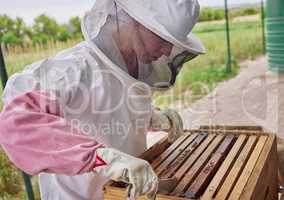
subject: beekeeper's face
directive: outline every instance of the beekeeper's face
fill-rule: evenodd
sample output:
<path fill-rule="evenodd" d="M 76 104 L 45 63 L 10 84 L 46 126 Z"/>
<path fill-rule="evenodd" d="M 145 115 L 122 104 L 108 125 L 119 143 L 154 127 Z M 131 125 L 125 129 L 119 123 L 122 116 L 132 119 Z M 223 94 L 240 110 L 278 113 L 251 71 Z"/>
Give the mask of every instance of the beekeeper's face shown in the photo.
<path fill-rule="evenodd" d="M 158 60 L 161 56 L 166 55 L 164 56 L 169 56 L 172 50 L 173 46 L 172 44 L 166 41 L 146 28 L 142 25 L 138 24 L 134 35 L 133 44 L 134 50 L 137 56 L 139 61 L 145 64 L 149 64 L 154 61 Z"/>

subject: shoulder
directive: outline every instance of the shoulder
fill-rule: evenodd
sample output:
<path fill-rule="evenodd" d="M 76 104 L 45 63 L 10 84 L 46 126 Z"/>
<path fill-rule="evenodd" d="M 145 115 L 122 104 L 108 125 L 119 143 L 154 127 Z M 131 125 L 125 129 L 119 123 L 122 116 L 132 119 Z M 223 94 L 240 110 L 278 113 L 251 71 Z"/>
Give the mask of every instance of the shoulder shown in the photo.
<path fill-rule="evenodd" d="M 3 100 L 4 102 L 14 97 L 23 93 L 35 90 L 47 90 L 58 91 L 65 90 L 69 87 L 76 85 L 79 85 L 81 81 L 90 81 L 90 68 L 85 55 L 90 54 L 87 46 L 83 42 L 71 48 L 62 51 L 58 53 L 54 56 L 46 59 L 35 62 L 25 67 L 22 72 L 13 74 L 9 79 L 3 93 Z"/>

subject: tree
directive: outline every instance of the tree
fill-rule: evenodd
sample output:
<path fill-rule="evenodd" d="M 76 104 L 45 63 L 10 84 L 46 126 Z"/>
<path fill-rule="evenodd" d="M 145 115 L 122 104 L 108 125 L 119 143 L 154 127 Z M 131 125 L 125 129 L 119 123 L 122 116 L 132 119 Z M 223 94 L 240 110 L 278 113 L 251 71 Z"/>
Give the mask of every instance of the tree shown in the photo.
<path fill-rule="evenodd" d="M 38 43 L 42 44 L 46 44 L 48 42 L 49 38 L 46 34 L 40 33 L 37 34 L 32 37 L 32 43 L 34 44 L 38 44 Z"/>
<path fill-rule="evenodd" d="M 55 20 L 51 18 L 46 15 L 43 14 L 35 18 L 33 28 L 34 36 L 38 36 L 39 35 L 42 37 L 50 39 L 54 39 L 55 40 L 58 34 L 60 27 L 56 21 L 57 20 Z"/>
<path fill-rule="evenodd" d="M 7 45 L 9 44 L 22 45 L 23 43 L 23 39 L 15 35 L 13 32 L 9 31 L 10 32 L 5 33 L 2 38 L 2 42 Z"/>
<path fill-rule="evenodd" d="M 69 39 L 71 38 L 71 34 L 68 32 L 67 27 L 66 25 L 62 25 L 59 30 L 58 32 L 57 39 L 58 40 L 64 42 L 65 42 Z"/>
<path fill-rule="evenodd" d="M 74 17 L 69 20 L 68 24 L 58 24 L 56 20 L 46 15 L 42 14 L 34 19 L 34 23 L 31 27 L 27 26 L 22 18 L 17 17 L 16 19 L 11 18 L 6 15 L 0 15 L 0 42 L 4 42 L 6 44 L 12 44 L 21 45 L 32 42 L 34 44 L 38 43 L 45 44 L 50 40 L 56 40 L 64 42 L 71 38 L 82 38 L 80 21 L 79 17 Z"/>
<path fill-rule="evenodd" d="M 14 23 L 15 24 L 12 18 L 11 18 L 6 15 L 0 15 L 0 40 L 3 36 L 3 35 L 10 31 L 12 31 L 14 27 Z"/>
<path fill-rule="evenodd" d="M 28 28 L 24 22 L 22 18 L 17 17 L 15 20 L 11 18 L 6 15 L 2 15 L 1 17 L 0 15 L 0 41 L 6 44 L 11 44 L 22 45 L 24 41 L 24 37 L 25 39 L 27 36 Z"/>
<path fill-rule="evenodd" d="M 28 30 L 28 28 L 25 23 L 23 19 L 18 17 L 17 17 L 15 21 L 14 22 L 14 33 L 19 37 L 23 37 L 27 34 Z"/>
<path fill-rule="evenodd" d="M 69 21 L 68 25 L 69 25 L 71 35 L 73 36 L 71 37 L 79 38 L 77 37 L 82 37 L 81 29 L 81 25 L 80 18 L 78 17 L 72 17 Z"/>

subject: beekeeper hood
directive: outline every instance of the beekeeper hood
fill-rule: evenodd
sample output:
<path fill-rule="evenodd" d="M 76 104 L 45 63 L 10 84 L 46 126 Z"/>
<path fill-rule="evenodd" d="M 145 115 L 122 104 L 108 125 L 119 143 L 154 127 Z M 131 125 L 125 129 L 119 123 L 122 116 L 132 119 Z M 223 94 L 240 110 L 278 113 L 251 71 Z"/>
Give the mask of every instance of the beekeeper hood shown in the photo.
<path fill-rule="evenodd" d="M 112 23 L 114 28 L 119 32 L 119 24 L 125 22 L 117 15 L 121 10 L 137 22 L 165 41 L 171 43 L 173 47 L 169 55 L 163 55 L 150 63 L 143 63 L 138 58 L 138 80 L 145 82 L 152 87 L 156 89 L 167 89 L 175 83 L 176 77 L 180 71 L 184 63 L 194 58 L 200 54 L 205 53 L 205 49 L 200 40 L 191 33 L 193 27 L 197 21 L 200 8 L 199 3 L 195 0 L 96 0 L 92 10 L 86 14 L 82 21 L 82 30 L 85 38 L 91 47 L 106 65 L 111 67 L 122 75 L 127 73 L 127 69 L 125 69 L 125 63 L 111 35 L 102 34 L 102 29 L 106 28 L 105 25 L 111 17 L 116 18 L 116 22 Z"/>

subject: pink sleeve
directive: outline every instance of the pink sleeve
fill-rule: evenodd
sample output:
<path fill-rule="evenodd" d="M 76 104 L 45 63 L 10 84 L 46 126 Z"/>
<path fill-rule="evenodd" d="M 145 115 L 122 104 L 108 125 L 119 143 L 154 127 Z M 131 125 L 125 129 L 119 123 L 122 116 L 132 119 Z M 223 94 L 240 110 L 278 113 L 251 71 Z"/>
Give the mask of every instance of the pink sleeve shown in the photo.
<path fill-rule="evenodd" d="M 29 174 L 33 175 L 42 172 L 60 173 L 68 175 L 74 175 L 79 174 L 93 170 L 96 166 L 100 165 L 100 159 L 96 155 L 96 149 L 104 146 L 83 134 L 72 130 L 70 124 L 60 116 L 60 112 L 59 103 L 55 99 L 51 97 L 50 93 L 34 91 L 15 97 L 13 100 L 6 104 L 0 116 L 0 143 L 12 162 L 19 168 Z"/>

